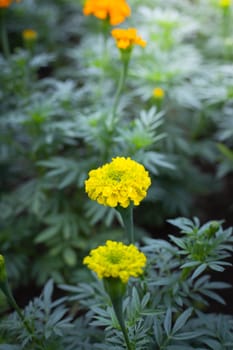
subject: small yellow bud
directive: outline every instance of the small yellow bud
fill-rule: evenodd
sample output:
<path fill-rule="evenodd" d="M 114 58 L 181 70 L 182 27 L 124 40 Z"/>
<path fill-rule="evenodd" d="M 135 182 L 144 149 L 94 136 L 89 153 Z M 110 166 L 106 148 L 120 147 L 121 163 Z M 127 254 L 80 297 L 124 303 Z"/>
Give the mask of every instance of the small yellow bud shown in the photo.
<path fill-rule="evenodd" d="M 32 29 L 25 29 L 22 33 L 23 39 L 26 41 L 35 41 L 37 39 L 38 35 L 36 31 Z"/>
<path fill-rule="evenodd" d="M 165 94 L 164 90 L 160 87 L 155 87 L 157 88 L 154 88 L 153 92 L 153 96 L 157 99 L 163 99 Z"/>

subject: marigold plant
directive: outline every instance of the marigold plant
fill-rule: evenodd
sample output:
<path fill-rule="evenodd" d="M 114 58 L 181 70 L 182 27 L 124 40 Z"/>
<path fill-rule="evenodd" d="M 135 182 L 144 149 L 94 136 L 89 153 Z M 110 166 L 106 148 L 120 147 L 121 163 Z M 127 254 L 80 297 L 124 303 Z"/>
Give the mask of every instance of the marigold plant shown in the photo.
<path fill-rule="evenodd" d="M 129 6 L 125 0 L 87 0 L 85 3 L 83 10 L 84 15 L 93 15 L 98 18 L 103 20 L 108 19 L 111 25 L 117 25 L 124 21 L 131 13 L 131 10 Z"/>
<path fill-rule="evenodd" d="M 88 180 L 85 181 L 85 189 L 90 199 L 95 200 L 100 204 L 112 207 L 120 206 L 125 208 L 129 206 L 131 201 L 137 206 L 146 195 L 151 182 L 148 172 L 145 170 L 144 166 L 129 158 L 120 157 L 112 158 L 112 162 L 106 164 L 99 168 L 90 171 Z"/>
<path fill-rule="evenodd" d="M 108 240 L 104 246 L 100 246 L 95 249 L 91 250 L 90 254 L 84 258 L 83 263 L 87 265 L 89 269 L 93 270 L 97 275 L 99 279 L 106 278 L 120 278 L 123 283 L 127 283 L 130 277 L 137 277 L 141 275 L 146 264 L 146 257 L 143 253 L 139 251 L 137 247 L 131 244 L 130 246 L 125 245 L 121 242 L 117 242 Z"/>
<path fill-rule="evenodd" d="M 112 30 L 112 35 L 116 41 L 116 44 L 119 49 L 126 49 L 130 48 L 134 45 L 139 45 L 143 47 L 147 46 L 146 45 L 146 41 L 141 38 L 137 33 L 137 30 L 134 28 L 122 29 L 124 28 L 117 28 Z"/>

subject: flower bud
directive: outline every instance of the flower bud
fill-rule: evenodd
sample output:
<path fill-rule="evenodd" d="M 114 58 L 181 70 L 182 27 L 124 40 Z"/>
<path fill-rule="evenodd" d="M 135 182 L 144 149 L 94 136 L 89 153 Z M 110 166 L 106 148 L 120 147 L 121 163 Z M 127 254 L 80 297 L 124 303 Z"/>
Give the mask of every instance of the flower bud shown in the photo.
<path fill-rule="evenodd" d="M 121 282 L 123 281 L 119 278 L 116 278 L 110 277 L 108 278 L 103 278 L 103 281 L 105 290 L 110 297 L 112 301 L 119 299 L 123 297 L 126 291 L 126 289 L 127 283 Z"/>
<path fill-rule="evenodd" d="M 34 47 L 38 37 L 38 33 L 35 30 L 31 29 L 26 29 L 22 32 L 22 36 L 25 47 L 30 51 L 33 50 Z"/>

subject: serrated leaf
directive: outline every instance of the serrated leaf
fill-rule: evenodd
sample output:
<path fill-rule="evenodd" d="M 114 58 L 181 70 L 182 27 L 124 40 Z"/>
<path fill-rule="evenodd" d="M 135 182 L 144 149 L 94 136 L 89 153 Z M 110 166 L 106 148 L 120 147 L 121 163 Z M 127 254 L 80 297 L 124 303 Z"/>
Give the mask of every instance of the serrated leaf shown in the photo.
<path fill-rule="evenodd" d="M 154 319 L 154 323 L 153 328 L 155 339 L 159 347 L 161 344 L 163 339 L 163 335 L 162 328 L 156 316 Z"/>
<path fill-rule="evenodd" d="M 173 339 L 178 340 L 186 340 L 195 338 L 200 336 L 204 334 L 205 334 L 205 330 L 201 330 L 199 331 L 193 331 L 180 333 L 176 335 L 173 336 Z"/>
<path fill-rule="evenodd" d="M 226 304 L 224 299 L 219 295 L 213 291 L 209 290 L 202 290 L 201 293 L 207 296 L 207 297 L 212 299 L 220 303 L 220 304 L 224 305 Z"/>
<path fill-rule="evenodd" d="M 203 341 L 202 342 L 206 344 L 210 348 L 213 350 L 222 350 L 222 344 L 215 340 L 210 338 L 205 338 L 201 340 Z"/>
<path fill-rule="evenodd" d="M 199 265 L 201 263 L 198 261 L 190 261 L 192 262 L 183 263 L 185 264 L 181 265 L 181 268 L 192 267 Z"/>
<path fill-rule="evenodd" d="M 197 269 L 196 268 L 192 275 L 191 278 L 191 279 L 195 279 L 197 277 L 207 268 L 207 264 L 205 263 L 201 264 Z"/>
<path fill-rule="evenodd" d="M 51 304 L 51 299 L 53 291 L 53 281 L 51 278 L 46 284 L 43 291 L 43 296 L 44 304 L 47 310 L 49 310 L 50 309 L 52 305 Z"/>
<path fill-rule="evenodd" d="M 228 148 L 225 144 L 219 143 L 217 145 L 219 150 L 228 160 L 233 161 L 233 151 Z"/>
<path fill-rule="evenodd" d="M 60 229 L 60 225 L 56 225 L 58 226 L 52 226 L 44 230 L 35 238 L 35 242 L 38 243 L 42 243 L 47 241 L 54 237 L 59 231 Z"/>
<path fill-rule="evenodd" d="M 77 263 L 77 255 L 76 253 L 72 248 L 68 247 L 64 249 L 63 254 L 63 258 L 65 262 L 67 265 L 72 267 L 76 265 Z"/>
<path fill-rule="evenodd" d="M 169 238 L 178 246 L 183 249 L 186 249 L 186 245 L 184 241 L 180 238 L 178 238 L 172 235 L 169 235 Z"/>
<path fill-rule="evenodd" d="M 192 308 L 188 308 L 190 309 L 185 310 L 177 319 L 172 330 L 173 335 L 174 334 L 184 326 L 190 316 L 191 316 L 192 312 Z"/>
<path fill-rule="evenodd" d="M 70 185 L 78 180 L 77 171 L 70 171 L 59 184 L 58 187 L 58 189 L 62 189 Z"/>
<path fill-rule="evenodd" d="M 171 334 L 172 320 L 172 312 L 170 308 L 169 308 L 166 313 L 166 315 L 164 321 L 164 328 L 167 335 L 170 335 Z"/>
<path fill-rule="evenodd" d="M 208 267 L 215 271 L 222 272 L 225 270 L 223 267 L 216 263 L 210 263 L 209 262 Z"/>
<path fill-rule="evenodd" d="M 181 229 L 183 233 L 184 232 L 191 232 L 193 231 L 192 226 L 193 228 L 193 224 L 192 221 L 188 219 L 183 217 L 178 217 L 180 218 L 172 219 L 167 220 L 167 222 Z"/>

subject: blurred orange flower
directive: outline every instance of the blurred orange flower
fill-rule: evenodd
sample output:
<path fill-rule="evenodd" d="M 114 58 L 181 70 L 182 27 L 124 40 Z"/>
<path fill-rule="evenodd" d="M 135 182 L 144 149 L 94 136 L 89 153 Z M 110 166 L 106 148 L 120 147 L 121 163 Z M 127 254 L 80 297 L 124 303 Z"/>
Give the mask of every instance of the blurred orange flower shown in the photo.
<path fill-rule="evenodd" d="M 5 8 L 9 7 L 14 0 L 0 0 L 0 8 Z M 16 0 L 18 2 L 21 0 Z"/>
<path fill-rule="evenodd" d="M 87 0 L 85 3 L 83 10 L 84 15 L 93 15 L 98 18 L 103 20 L 108 19 L 111 25 L 117 25 L 124 21 L 126 17 L 130 16 L 131 12 L 131 10 L 129 6 L 125 0 Z"/>
<path fill-rule="evenodd" d="M 146 41 L 144 41 L 141 37 L 137 35 L 137 30 L 134 28 L 123 29 L 121 28 L 117 28 L 112 30 L 112 36 L 115 38 L 117 47 L 120 49 L 126 49 L 131 48 L 134 44 L 144 47 L 146 46 Z"/>

